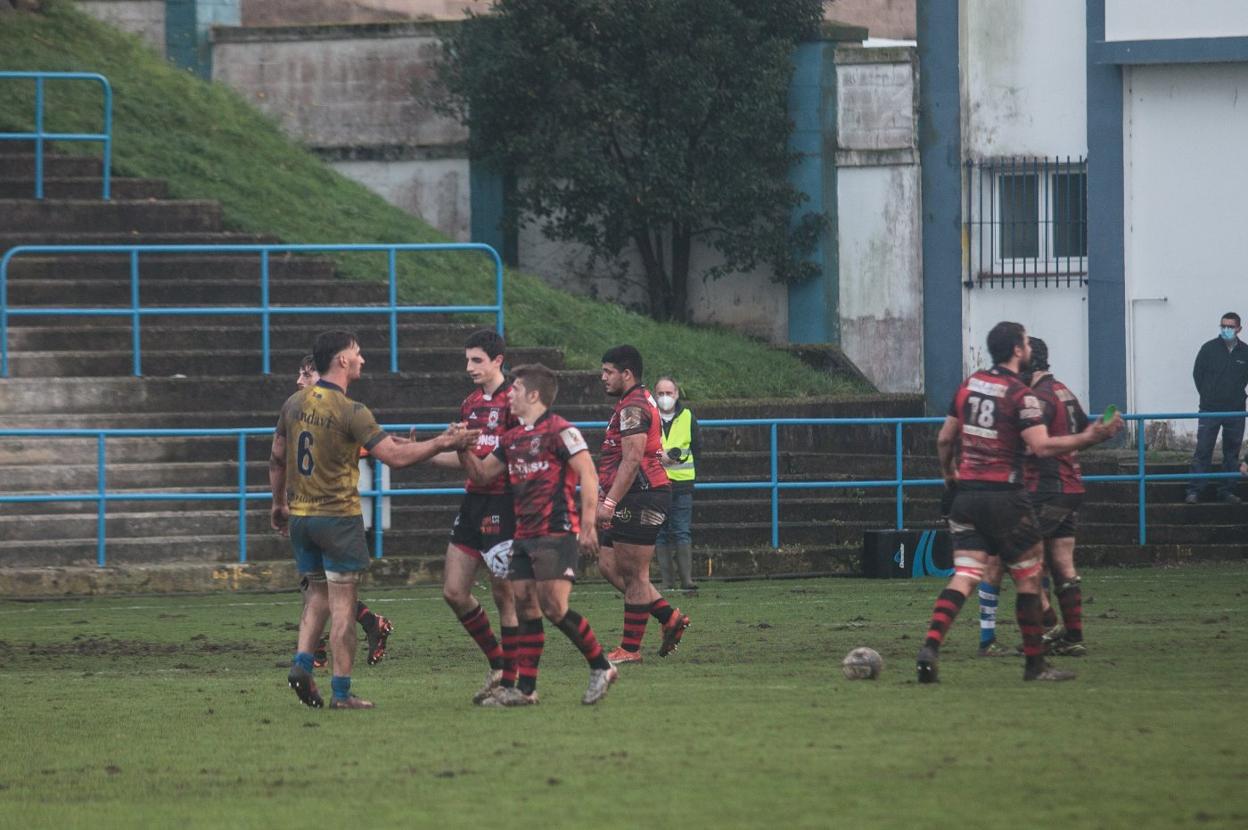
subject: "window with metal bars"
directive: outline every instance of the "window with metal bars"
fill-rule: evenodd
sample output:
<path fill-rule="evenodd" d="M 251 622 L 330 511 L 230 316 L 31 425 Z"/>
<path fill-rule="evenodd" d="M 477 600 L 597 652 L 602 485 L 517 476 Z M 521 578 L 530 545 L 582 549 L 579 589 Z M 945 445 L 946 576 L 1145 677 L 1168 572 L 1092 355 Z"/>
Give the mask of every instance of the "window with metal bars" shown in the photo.
<path fill-rule="evenodd" d="M 970 286 L 1080 286 L 1087 283 L 1087 166 L 1085 158 L 1053 157 L 992 159 L 966 162 L 965 238 L 967 243 L 965 285 Z"/>

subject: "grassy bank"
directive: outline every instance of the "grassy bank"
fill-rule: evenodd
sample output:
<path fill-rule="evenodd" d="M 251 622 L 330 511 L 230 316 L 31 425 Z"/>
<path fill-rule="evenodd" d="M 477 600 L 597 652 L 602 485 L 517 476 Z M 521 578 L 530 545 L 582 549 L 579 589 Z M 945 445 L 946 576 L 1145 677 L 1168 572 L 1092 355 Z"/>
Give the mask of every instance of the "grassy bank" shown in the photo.
<path fill-rule="evenodd" d="M 7 15 L 0 26 L 0 69 L 90 71 L 107 75 L 115 91 L 115 169 L 123 175 L 167 179 L 174 197 L 219 199 L 231 230 L 272 234 L 291 242 L 447 242 L 440 233 L 332 170 L 283 135 L 275 124 L 226 87 L 205 83 L 173 67 L 132 37 L 95 22 L 63 0 L 56 0 L 43 15 Z M 698 398 L 840 396 L 868 392 L 853 378 L 825 375 L 748 338 L 723 331 L 657 323 L 613 305 L 576 297 L 554 290 L 534 276 L 511 271 L 507 279 L 508 336 L 518 345 L 547 345 L 565 349 L 570 368 L 594 368 L 606 346 L 630 341 L 640 348 L 655 372 L 672 372 L 685 381 L 689 394 Z M 491 270 L 477 257 L 447 254 L 401 260 L 400 300 L 412 304 L 479 303 L 493 300 Z M 47 95 L 48 129 L 60 131 L 98 131 L 100 94 L 94 84 L 50 83 Z M 0 81 L 0 128 L 23 131 L 33 126 L 33 81 Z M 340 257 L 342 274 L 355 279 L 384 280 L 384 260 L 380 257 Z M 77 145 L 73 151 L 98 153 L 93 145 Z"/>

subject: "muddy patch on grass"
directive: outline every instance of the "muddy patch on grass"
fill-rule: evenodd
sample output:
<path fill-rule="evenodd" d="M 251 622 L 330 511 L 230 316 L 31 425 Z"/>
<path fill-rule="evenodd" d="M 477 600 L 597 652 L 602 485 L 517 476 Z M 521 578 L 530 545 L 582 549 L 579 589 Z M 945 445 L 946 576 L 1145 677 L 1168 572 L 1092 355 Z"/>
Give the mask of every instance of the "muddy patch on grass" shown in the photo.
<path fill-rule="evenodd" d="M 0 660 L 22 655 L 44 657 L 80 656 L 85 657 L 142 657 L 147 656 L 162 657 L 175 655 L 256 654 L 272 654 L 272 648 L 245 641 L 213 641 L 197 638 L 185 643 L 172 643 L 122 639 L 110 637 L 78 636 L 67 642 L 15 643 L 0 640 Z"/>

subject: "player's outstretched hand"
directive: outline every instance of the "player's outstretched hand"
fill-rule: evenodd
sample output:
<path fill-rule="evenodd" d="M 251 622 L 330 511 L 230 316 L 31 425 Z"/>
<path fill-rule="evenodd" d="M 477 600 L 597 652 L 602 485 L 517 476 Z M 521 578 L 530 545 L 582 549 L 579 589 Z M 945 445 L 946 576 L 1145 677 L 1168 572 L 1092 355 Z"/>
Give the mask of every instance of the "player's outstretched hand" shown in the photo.
<path fill-rule="evenodd" d="M 1091 433 L 1095 443 L 1100 443 L 1111 438 L 1120 432 L 1125 424 L 1121 414 L 1115 413 L 1112 419 L 1107 423 L 1099 419 L 1093 422 L 1087 429 Z"/>
<path fill-rule="evenodd" d="M 289 536 L 289 521 L 290 513 L 288 505 L 282 505 L 274 504 L 271 509 L 271 527 L 282 536 Z"/>
<path fill-rule="evenodd" d="M 591 523 L 586 522 L 582 526 L 577 536 L 578 546 L 582 553 L 591 556 L 597 556 L 599 549 L 598 535 L 596 527 Z"/>

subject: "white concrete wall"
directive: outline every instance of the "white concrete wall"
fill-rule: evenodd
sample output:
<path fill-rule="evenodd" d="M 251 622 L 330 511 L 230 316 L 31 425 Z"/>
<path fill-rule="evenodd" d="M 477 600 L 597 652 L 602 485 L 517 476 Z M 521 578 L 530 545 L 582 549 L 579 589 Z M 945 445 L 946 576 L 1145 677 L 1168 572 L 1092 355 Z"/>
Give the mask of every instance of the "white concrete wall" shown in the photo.
<path fill-rule="evenodd" d="M 334 169 L 369 188 L 392 204 L 420 217 L 456 241 L 470 241 L 469 163 L 466 158 L 416 161 L 342 161 L 330 162 Z"/>
<path fill-rule="evenodd" d="M 1084 0 L 963 0 L 963 46 L 965 50 L 963 78 L 963 156 L 973 159 L 1019 155 L 1033 156 L 1078 155 L 1086 154 L 1086 35 Z"/>
<path fill-rule="evenodd" d="M 1086 156 L 1086 16 L 1084 0 L 1050 0 L 1039 4 L 1029 0 L 963 0 L 963 65 L 962 98 L 964 158 L 979 160 L 1018 157 Z M 1085 402 L 1088 397 L 1088 331 L 1086 287 L 976 287 L 964 290 L 963 321 L 964 368 L 967 373 L 991 364 L 985 342 L 988 331 L 1002 319 L 1020 322 L 1049 345 L 1054 372 Z M 968 238 L 967 256 L 974 256 L 978 241 Z M 948 279 L 961 279 L 963 275 L 948 275 Z"/>
<path fill-rule="evenodd" d="M 1105 0 L 1106 41 L 1248 36 L 1248 4 L 1242 0 L 1142 0 Z"/>
<path fill-rule="evenodd" d="M 697 323 L 722 325 L 777 344 L 787 342 L 788 296 L 787 287 L 774 282 L 767 271 L 733 274 L 714 281 L 705 281 L 696 275 L 722 261 L 716 251 L 696 242 L 691 253 L 691 276 L 689 286 L 690 317 Z M 617 262 L 592 262 L 585 247 L 551 241 L 544 237 L 537 225 L 525 225 L 518 234 L 519 268 L 539 275 L 552 285 L 568 292 L 616 303 L 644 313 L 647 295 L 644 284 L 644 270 L 639 257 L 630 247 Z"/>
<path fill-rule="evenodd" d="M 1192 363 L 1201 344 L 1215 336 L 1220 315 L 1230 309 L 1248 318 L 1248 281 L 1244 274 L 1248 256 L 1248 241 L 1241 206 L 1248 188 L 1248 167 L 1242 158 L 1248 143 L 1248 64 L 1215 64 L 1140 67 L 1127 70 L 1124 124 L 1125 161 L 1126 291 L 1128 302 L 1128 382 L 1131 407 L 1138 411 L 1195 411 L 1198 399 L 1191 380 Z M 1194 432 L 1193 422 L 1173 425 L 1179 434 Z"/>
<path fill-rule="evenodd" d="M 165 55 L 165 0 L 78 0 L 77 4 L 80 9 L 96 19 L 139 37 L 161 55 Z"/>

